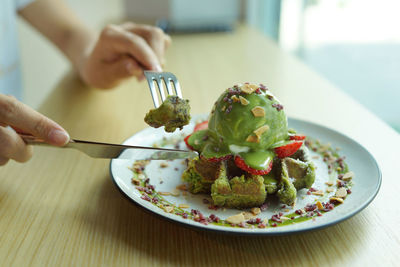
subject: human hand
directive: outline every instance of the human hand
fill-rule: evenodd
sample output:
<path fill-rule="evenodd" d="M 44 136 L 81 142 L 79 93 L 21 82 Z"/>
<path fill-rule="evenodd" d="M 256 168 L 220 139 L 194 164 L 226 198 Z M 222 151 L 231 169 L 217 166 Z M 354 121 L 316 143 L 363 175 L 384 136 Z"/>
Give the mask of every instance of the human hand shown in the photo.
<path fill-rule="evenodd" d="M 31 134 L 36 137 L 43 139 L 47 143 L 57 146 L 64 146 L 69 140 L 69 135 L 64 129 L 53 121 L 22 103 L 18 101 L 13 97 L 0 94 L 0 166 L 6 164 L 11 159 L 20 162 L 25 162 L 31 158 L 32 154 L 32 147 L 26 144 L 18 134 L 16 131 Z"/>
<path fill-rule="evenodd" d="M 84 81 L 89 85 L 100 88 L 110 88 L 115 86 L 125 78 L 133 76 L 137 77 L 139 80 L 143 79 L 143 70 L 163 71 L 161 67 L 165 62 L 164 55 L 165 51 L 171 42 L 171 38 L 160 29 L 160 28 L 148 25 L 130 23 L 126 23 L 121 25 L 109 25 L 104 28 L 99 37 L 95 45 L 88 51 L 83 59 L 80 68 L 80 73 Z"/>

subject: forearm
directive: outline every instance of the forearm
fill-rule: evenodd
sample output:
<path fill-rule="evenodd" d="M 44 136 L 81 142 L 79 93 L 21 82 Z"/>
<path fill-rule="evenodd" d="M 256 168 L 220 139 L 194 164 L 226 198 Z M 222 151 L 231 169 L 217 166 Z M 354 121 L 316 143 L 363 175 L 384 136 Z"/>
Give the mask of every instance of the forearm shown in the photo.
<path fill-rule="evenodd" d="M 68 7 L 62 0 L 37 0 L 20 11 L 20 15 L 61 50 L 79 72 L 80 72 L 83 67 L 83 63 L 87 54 L 91 47 L 95 42 L 95 34 L 84 25 Z"/>

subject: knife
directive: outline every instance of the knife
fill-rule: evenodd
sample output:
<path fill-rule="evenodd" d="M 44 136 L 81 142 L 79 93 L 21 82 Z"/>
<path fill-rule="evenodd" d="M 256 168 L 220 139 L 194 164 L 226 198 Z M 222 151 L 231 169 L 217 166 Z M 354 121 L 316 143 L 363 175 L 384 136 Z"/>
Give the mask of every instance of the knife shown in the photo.
<path fill-rule="evenodd" d="M 97 142 L 72 139 L 64 146 L 56 148 L 73 148 L 78 150 L 93 158 L 106 158 L 144 160 L 167 160 L 193 158 L 199 155 L 196 152 L 192 151 L 176 149 L 159 148 L 139 146 L 125 145 Z M 19 134 L 24 141 L 28 144 L 56 147 L 46 143 L 42 139 L 26 134 Z"/>

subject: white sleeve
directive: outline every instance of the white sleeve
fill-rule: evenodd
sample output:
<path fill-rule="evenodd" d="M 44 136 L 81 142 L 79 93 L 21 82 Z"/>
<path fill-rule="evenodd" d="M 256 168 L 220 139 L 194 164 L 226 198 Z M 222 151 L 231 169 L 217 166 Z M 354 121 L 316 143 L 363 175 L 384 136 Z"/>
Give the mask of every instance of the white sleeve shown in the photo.
<path fill-rule="evenodd" d="M 15 4 L 17 9 L 18 10 L 22 9 L 28 5 L 35 0 L 15 0 Z"/>

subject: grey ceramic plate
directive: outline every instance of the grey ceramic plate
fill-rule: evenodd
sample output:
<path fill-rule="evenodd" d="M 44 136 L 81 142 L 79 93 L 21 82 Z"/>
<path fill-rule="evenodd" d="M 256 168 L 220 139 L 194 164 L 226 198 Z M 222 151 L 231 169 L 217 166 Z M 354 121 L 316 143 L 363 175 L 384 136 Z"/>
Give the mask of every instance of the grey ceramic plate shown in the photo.
<path fill-rule="evenodd" d="M 289 118 L 289 126 L 306 135 L 320 140 L 324 143 L 329 143 L 334 147 L 341 147 L 340 154 L 345 156 L 350 169 L 355 173 L 353 190 L 343 204 L 315 219 L 280 227 L 254 228 L 242 228 L 209 224 L 205 225 L 189 219 L 184 219 L 180 216 L 167 212 L 151 203 L 142 199 L 140 193 L 131 182 L 132 172 L 129 168 L 135 160 L 132 154 L 132 160 L 112 160 L 110 166 L 111 177 L 118 189 L 132 202 L 150 212 L 168 220 L 190 227 L 203 230 L 242 235 L 274 235 L 289 234 L 318 229 L 338 223 L 356 214 L 366 207 L 374 198 L 379 190 L 381 182 L 381 173 L 376 161 L 368 151 L 354 140 L 338 132 L 320 125 L 296 119 Z M 146 168 L 146 173 L 150 180 L 150 184 L 154 185 L 157 191 L 172 192 L 178 185 L 182 184 L 181 175 L 185 167 L 180 159 L 168 163 L 168 168 L 160 168 L 161 161 L 152 161 Z M 202 202 L 208 195 L 194 195 L 189 193 L 188 195 L 170 196 L 163 197 L 174 205 L 187 204 L 190 208 L 183 209 L 189 213 L 191 209 L 197 209 L 207 216 L 213 213 L 223 219 L 240 212 L 238 209 L 211 210 Z M 186 126 L 182 132 L 177 131 L 172 134 L 165 133 L 162 129 L 147 128 L 137 133 L 125 141 L 123 144 L 152 146 L 155 142 L 160 142 L 164 137 L 171 138 L 180 138 L 192 132 L 195 123 L 192 121 L 190 125 Z M 314 159 L 317 169 L 316 181 L 313 186 L 324 191 L 327 186 L 325 182 L 329 179 L 327 168 L 321 159 Z M 308 204 L 316 201 L 317 196 L 306 194 L 307 189 L 299 190 L 296 206 L 291 212 Z M 262 219 L 269 218 L 277 212 L 283 211 L 278 203 L 270 203 L 269 208 L 257 216 Z M 329 194 L 318 198 L 322 201 L 327 201 Z M 133 153 L 129 150 L 122 153 Z M 205 116 L 197 116 L 198 119 Z"/>

